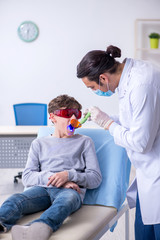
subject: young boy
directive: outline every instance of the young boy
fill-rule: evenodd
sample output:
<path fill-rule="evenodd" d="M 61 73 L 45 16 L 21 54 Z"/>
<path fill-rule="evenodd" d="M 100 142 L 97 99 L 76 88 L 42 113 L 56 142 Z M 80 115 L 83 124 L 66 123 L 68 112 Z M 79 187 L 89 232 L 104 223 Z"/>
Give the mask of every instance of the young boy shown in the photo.
<path fill-rule="evenodd" d="M 51 120 L 54 124 L 55 129 L 53 135 L 35 139 L 31 145 L 27 162 L 22 179 L 23 183 L 27 190 L 20 194 L 15 194 L 4 202 L 0 209 L 0 230 L 6 232 L 12 228 L 11 232 L 13 240 L 45 240 L 49 239 L 50 235 L 59 228 L 65 219 L 72 213 L 76 211 L 81 207 L 85 194 L 87 188 L 91 189 L 99 186 L 101 182 L 101 175 L 97 159 L 93 142 L 89 137 L 77 134 L 68 131 L 67 127 L 70 123 L 71 119 L 77 119 L 81 118 L 81 106 L 74 98 L 67 95 L 60 95 L 51 101 L 48 106 L 48 110 Z M 44 210 L 45 210 L 39 218 L 30 223 L 26 226 L 14 225 L 18 219 L 27 214 L 30 214 Z"/>

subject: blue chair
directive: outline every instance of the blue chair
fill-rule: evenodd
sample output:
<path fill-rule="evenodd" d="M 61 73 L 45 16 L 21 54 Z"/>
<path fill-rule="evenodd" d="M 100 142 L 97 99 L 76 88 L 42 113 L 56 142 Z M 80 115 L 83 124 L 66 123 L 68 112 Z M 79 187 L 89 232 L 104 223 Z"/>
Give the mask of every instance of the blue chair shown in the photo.
<path fill-rule="evenodd" d="M 47 125 L 47 104 L 39 103 L 22 103 L 20 104 L 14 104 L 13 106 L 15 118 L 16 125 L 39 125 L 39 126 L 43 125 Z"/>

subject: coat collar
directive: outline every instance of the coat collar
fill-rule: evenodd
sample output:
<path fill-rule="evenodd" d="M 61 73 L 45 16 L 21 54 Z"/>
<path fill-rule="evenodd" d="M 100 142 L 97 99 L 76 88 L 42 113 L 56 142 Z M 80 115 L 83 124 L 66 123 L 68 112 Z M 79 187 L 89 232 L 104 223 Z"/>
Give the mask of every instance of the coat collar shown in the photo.
<path fill-rule="evenodd" d="M 125 93 L 126 93 L 128 84 L 129 82 L 131 69 L 133 65 L 133 59 L 131 59 L 127 58 L 126 60 L 125 58 L 125 63 L 122 73 L 119 83 L 118 88 L 117 87 L 118 94 L 120 98 L 124 97 Z"/>

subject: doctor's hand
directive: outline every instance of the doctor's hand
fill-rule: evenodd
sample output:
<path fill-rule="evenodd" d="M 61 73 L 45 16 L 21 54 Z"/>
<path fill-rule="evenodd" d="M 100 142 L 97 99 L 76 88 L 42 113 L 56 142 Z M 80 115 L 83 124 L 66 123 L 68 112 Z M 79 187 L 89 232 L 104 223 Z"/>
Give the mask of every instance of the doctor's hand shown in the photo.
<path fill-rule="evenodd" d="M 90 108 L 89 111 L 91 114 L 91 120 L 93 121 L 101 127 L 107 129 L 108 129 L 108 128 L 113 121 L 109 116 L 109 115 L 102 111 L 97 107 L 94 107 L 94 106 Z"/>

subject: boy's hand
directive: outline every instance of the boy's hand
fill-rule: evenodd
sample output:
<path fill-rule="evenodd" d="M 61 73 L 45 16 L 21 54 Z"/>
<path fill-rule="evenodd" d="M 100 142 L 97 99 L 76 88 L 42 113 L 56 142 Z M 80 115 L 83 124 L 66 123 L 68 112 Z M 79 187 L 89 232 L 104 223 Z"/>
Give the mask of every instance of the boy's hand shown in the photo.
<path fill-rule="evenodd" d="M 56 186 L 57 188 L 60 187 L 68 181 L 68 172 L 66 171 L 61 171 L 63 172 L 59 172 L 54 174 L 48 178 L 49 180 L 47 184 L 47 186 L 52 185 L 52 186 Z"/>
<path fill-rule="evenodd" d="M 80 189 L 78 185 L 75 183 L 70 181 L 68 182 L 67 182 L 61 187 L 66 188 L 70 188 L 75 190 L 79 193 L 80 193 Z"/>

